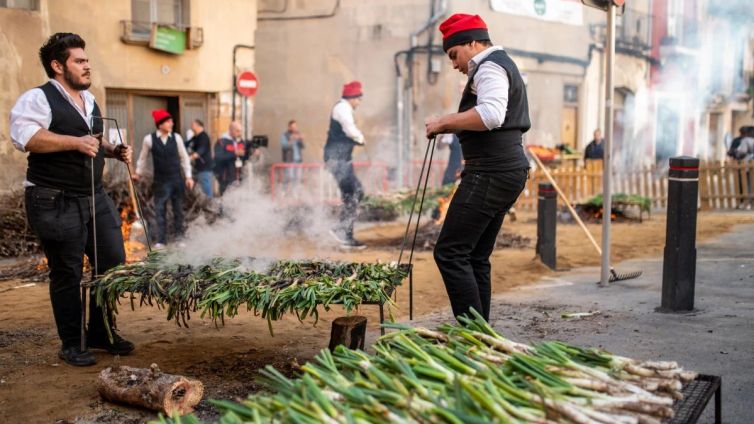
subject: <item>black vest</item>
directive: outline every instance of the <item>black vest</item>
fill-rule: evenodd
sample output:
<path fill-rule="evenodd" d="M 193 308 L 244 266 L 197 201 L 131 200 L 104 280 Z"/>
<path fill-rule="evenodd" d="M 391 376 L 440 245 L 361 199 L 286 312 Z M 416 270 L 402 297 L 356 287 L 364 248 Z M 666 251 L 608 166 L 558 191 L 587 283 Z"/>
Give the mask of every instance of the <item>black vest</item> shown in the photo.
<path fill-rule="evenodd" d="M 50 153 L 29 153 L 28 160 L 27 180 L 37 186 L 57 189 L 76 194 L 86 195 L 91 193 L 91 174 L 92 162 L 89 157 L 77 151 L 62 151 Z M 51 121 L 48 131 L 57 134 L 78 137 L 90 134 L 90 130 L 86 121 L 77 110 L 58 90 L 51 81 L 39 87 L 44 93 L 51 110 Z M 95 190 L 102 189 L 102 176 L 104 165 L 104 150 L 101 146 L 93 162 Z M 102 132 L 102 119 L 94 119 L 91 134 L 98 134 Z M 92 116 L 101 116 L 100 110 L 95 101 Z"/>
<path fill-rule="evenodd" d="M 177 144 L 174 133 L 170 133 L 166 143 L 163 143 L 156 133 L 152 133 L 152 146 L 151 151 L 153 160 L 154 176 L 154 181 L 157 185 L 162 182 L 169 181 L 182 180 L 181 167 Z"/>
<path fill-rule="evenodd" d="M 346 135 L 340 123 L 333 118 L 331 113 L 329 130 L 328 131 L 327 140 L 324 149 L 324 161 L 335 160 L 351 161 L 352 157 L 352 153 L 355 143 L 351 138 Z"/>
<path fill-rule="evenodd" d="M 499 65 L 506 71 L 509 81 L 509 85 L 507 109 L 502 126 L 488 131 L 460 131 L 458 135 L 462 147 L 466 170 L 471 171 L 491 172 L 524 169 L 529 167 L 522 145 L 522 134 L 529 130 L 531 126 L 525 85 L 515 64 L 505 51 L 498 50 L 491 53 L 477 65 L 476 70 L 471 76 L 464 90 L 459 107 L 459 112 L 467 111 L 477 105 L 477 95 L 472 92 L 472 84 L 474 76 L 484 62 L 490 61 Z"/>

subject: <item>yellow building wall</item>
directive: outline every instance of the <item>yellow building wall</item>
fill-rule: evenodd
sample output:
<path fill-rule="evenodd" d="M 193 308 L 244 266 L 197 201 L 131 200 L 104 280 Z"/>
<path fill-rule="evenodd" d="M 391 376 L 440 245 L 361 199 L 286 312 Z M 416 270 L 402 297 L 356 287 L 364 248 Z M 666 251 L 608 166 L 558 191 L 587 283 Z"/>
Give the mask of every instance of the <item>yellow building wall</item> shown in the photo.
<path fill-rule="evenodd" d="M 0 8 L 0 118 L 0 177 L 0 192 L 12 189 L 20 189 L 26 166 L 25 154 L 16 150 L 11 143 L 9 131 L 9 114 L 17 98 L 26 90 L 44 82 L 46 77 L 38 59 L 38 50 L 47 36 L 45 15 L 41 12 L 32 12 L 18 9 Z"/>
<path fill-rule="evenodd" d="M 190 5 L 191 26 L 203 27 L 204 44 L 179 56 L 150 49 L 146 46 L 125 44 L 121 40 L 121 20 L 131 20 L 131 0 L 114 0 L 95 2 L 80 0 L 49 1 L 50 27 L 51 32 L 77 32 L 88 42 L 87 51 L 93 66 L 93 84 L 92 91 L 99 99 L 104 97 L 103 87 L 154 90 L 216 92 L 230 91 L 232 79 L 232 49 L 235 44 L 254 44 L 254 35 L 256 28 L 256 1 L 250 0 L 191 0 Z M 253 56 L 240 56 L 242 66 L 253 68 Z M 163 72 L 165 65 L 169 71 Z M 88 18 L 82 19 L 84 13 Z"/>
<path fill-rule="evenodd" d="M 192 0 L 188 1 L 190 26 L 203 28 L 203 45 L 179 55 L 160 52 L 143 45 L 126 44 L 121 40 L 122 30 L 121 21 L 132 20 L 131 0 L 86 1 L 82 0 L 40 0 L 40 10 L 30 11 L 0 7 L 0 117 L 0 191 L 21 187 L 26 166 L 25 154 L 15 150 L 10 141 L 8 116 L 13 105 L 22 92 L 46 82 L 47 78 L 38 58 L 38 50 L 50 34 L 57 32 L 73 32 L 82 36 L 88 44 L 86 50 L 91 62 L 93 83 L 91 89 L 101 107 L 106 108 L 106 89 L 121 89 L 131 91 L 212 93 L 208 107 L 211 122 L 210 135 L 214 138 L 227 129 L 230 120 L 233 79 L 232 53 L 235 44 L 254 45 L 257 13 L 257 0 Z M 237 69 L 254 69 L 254 50 L 238 50 Z M 240 105 L 236 113 L 240 116 Z"/>

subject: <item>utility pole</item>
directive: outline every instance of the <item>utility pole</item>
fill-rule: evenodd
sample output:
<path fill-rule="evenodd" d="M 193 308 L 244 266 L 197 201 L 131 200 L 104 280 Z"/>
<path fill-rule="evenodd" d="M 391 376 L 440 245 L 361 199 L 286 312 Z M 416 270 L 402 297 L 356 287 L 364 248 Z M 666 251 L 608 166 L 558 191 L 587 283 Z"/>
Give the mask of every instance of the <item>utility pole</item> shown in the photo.
<path fill-rule="evenodd" d="M 618 10 L 623 10 L 625 0 L 582 0 L 583 4 L 603 10 L 607 13 L 607 18 L 605 52 L 606 63 L 605 96 L 605 132 L 603 164 L 603 215 L 602 249 L 600 285 L 608 285 L 610 276 L 610 251 L 612 207 L 611 174 L 613 127 L 614 114 L 613 109 L 614 85 L 613 76 L 615 57 L 615 21 Z"/>

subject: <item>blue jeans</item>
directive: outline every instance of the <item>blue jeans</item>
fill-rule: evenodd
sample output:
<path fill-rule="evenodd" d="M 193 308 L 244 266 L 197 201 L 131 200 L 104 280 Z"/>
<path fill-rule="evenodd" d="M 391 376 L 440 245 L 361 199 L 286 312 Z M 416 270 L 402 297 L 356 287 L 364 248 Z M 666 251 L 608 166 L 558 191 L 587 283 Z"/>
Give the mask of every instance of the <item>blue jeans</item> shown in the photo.
<path fill-rule="evenodd" d="M 197 182 L 204 193 L 208 198 L 213 198 L 213 175 L 211 171 L 204 171 L 196 173 Z"/>

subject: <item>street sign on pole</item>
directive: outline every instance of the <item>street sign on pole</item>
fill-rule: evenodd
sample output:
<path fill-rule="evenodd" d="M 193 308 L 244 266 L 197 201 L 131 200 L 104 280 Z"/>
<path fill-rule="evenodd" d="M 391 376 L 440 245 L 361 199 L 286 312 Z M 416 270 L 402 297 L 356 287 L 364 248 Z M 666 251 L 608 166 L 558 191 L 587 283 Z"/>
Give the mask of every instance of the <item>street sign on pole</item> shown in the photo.
<path fill-rule="evenodd" d="M 625 6 L 625 0 L 581 0 L 582 4 L 586 6 L 598 9 L 605 11 L 608 11 L 608 6 L 612 4 L 618 8 L 616 11 L 616 13 L 621 16 L 624 12 Z"/>
<path fill-rule="evenodd" d="M 242 71 L 238 76 L 236 82 L 236 88 L 238 93 L 243 96 L 248 97 L 253 97 L 256 93 L 259 86 L 259 82 L 256 76 L 253 72 L 249 71 Z"/>

